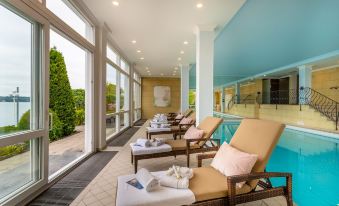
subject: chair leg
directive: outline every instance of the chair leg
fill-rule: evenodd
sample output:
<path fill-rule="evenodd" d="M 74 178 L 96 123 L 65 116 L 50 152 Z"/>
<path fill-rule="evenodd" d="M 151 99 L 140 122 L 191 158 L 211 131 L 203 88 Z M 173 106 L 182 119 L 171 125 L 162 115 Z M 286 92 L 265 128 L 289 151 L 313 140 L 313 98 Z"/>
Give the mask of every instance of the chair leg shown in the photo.
<path fill-rule="evenodd" d="M 133 164 L 133 152 L 131 150 L 131 164 Z"/>
<path fill-rule="evenodd" d="M 187 166 L 189 169 L 190 161 L 190 154 L 188 152 L 187 157 Z"/>
<path fill-rule="evenodd" d="M 134 158 L 134 173 L 137 173 L 138 159 L 136 158 Z"/>
<path fill-rule="evenodd" d="M 286 179 L 286 188 L 285 195 L 287 203 L 288 206 L 293 206 L 292 195 L 292 176 L 288 176 Z"/>

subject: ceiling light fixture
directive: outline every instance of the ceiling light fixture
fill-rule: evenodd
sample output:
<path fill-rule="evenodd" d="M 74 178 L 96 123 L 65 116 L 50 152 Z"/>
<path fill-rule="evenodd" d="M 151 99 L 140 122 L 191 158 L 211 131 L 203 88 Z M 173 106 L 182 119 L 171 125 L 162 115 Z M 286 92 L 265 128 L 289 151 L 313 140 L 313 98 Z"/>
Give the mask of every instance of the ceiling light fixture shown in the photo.
<path fill-rule="evenodd" d="M 161 76 L 164 76 L 163 72 L 162 74 L 161 72 Z"/>
<path fill-rule="evenodd" d="M 141 53 L 141 50 L 137 50 L 137 53 Z"/>
<path fill-rule="evenodd" d="M 134 44 L 136 44 L 136 40 L 134 40 L 130 41 Z"/>
<path fill-rule="evenodd" d="M 119 6 L 119 2 L 118 1 L 114 1 L 111 3 L 115 6 Z"/>
<path fill-rule="evenodd" d="M 183 44 L 187 45 L 188 43 L 188 41 L 184 41 Z"/>
<path fill-rule="evenodd" d="M 180 51 L 181 54 L 184 54 L 184 51 Z"/>
<path fill-rule="evenodd" d="M 203 6 L 203 4 L 201 3 L 199 3 L 197 4 L 196 5 L 197 8 L 202 8 Z"/>
<path fill-rule="evenodd" d="M 181 57 L 180 58 L 179 56 L 178 61 L 181 61 Z"/>
<path fill-rule="evenodd" d="M 147 70 L 150 68 L 146 67 L 146 71 Z"/>
<path fill-rule="evenodd" d="M 151 73 L 149 72 L 151 71 L 147 70 L 148 73 Z"/>
<path fill-rule="evenodd" d="M 144 57 L 141 57 L 140 60 L 144 60 Z"/>

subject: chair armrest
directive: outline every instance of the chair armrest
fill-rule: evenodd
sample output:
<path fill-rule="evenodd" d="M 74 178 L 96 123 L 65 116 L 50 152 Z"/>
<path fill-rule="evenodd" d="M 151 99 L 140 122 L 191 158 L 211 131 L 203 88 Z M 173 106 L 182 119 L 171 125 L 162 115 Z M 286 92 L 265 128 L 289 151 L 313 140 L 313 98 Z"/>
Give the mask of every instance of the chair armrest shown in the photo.
<path fill-rule="evenodd" d="M 291 173 L 273 172 L 262 172 L 260 173 L 252 173 L 244 175 L 227 176 L 227 183 L 229 194 L 229 200 L 233 202 L 236 195 L 236 183 L 245 182 L 253 180 L 258 180 L 264 178 L 268 178 L 285 177 L 286 179 L 286 192 L 290 198 L 292 194 L 292 175 Z"/>
<path fill-rule="evenodd" d="M 210 153 L 206 154 L 207 153 L 203 154 L 198 154 L 197 157 L 198 163 L 198 167 L 201 167 L 202 165 L 202 160 L 206 159 L 210 159 L 215 157 L 216 153 Z"/>

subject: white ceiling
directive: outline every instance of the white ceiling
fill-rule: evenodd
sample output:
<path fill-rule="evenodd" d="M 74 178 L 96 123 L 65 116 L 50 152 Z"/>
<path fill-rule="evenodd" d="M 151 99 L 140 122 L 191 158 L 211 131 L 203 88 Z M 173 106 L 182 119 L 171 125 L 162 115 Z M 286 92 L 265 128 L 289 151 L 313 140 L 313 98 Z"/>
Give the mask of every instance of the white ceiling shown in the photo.
<path fill-rule="evenodd" d="M 217 32 L 233 17 L 246 0 L 117 0 L 120 6 L 114 6 L 111 0 L 102 0 L 98 1 L 90 0 L 82 0 L 101 23 L 105 22 L 112 31 L 112 38 L 119 47 L 130 62 L 135 63 L 135 67 L 142 76 L 147 76 L 146 67 L 148 67 L 152 76 L 169 76 L 173 77 L 174 68 L 182 64 L 188 64 L 195 63 L 195 39 L 194 30 L 197 25 L 217 25 Z M 199 9 L 195 6 L 199 3 L 203 3 L 203 7 Z M 188 41 L 188 45 L 184 45 L 183 41 Z M 136 40 L 135 45 L 130 41 Z M 176 76 L 181 75 L 177 71 Z M 141 49 L 141 53 L 136 52 Z M 184 54 L 179 53 L 184 50 Z M 139 59 L 144 56 L 144 60 Z M 180 56 L 181 61 L 177 60 Z"/>

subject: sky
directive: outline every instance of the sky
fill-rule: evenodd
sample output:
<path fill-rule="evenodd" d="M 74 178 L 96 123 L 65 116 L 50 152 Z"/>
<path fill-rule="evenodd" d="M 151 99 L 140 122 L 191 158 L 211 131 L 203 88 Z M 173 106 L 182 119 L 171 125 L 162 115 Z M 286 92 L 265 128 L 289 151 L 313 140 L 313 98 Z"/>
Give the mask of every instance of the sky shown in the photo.
<path fill-rule="evenodd" d="M 0 96 L 7 96 L 13 92 L 18 86 L 20 89 L 20 96 L 31 96 L 31 52 L 32 24 L 28 21 L 0 5 L 0 28 L 7 28 L 5 29 L 1 29 L 0 36 Z M 87 52 L 73 43 L 52 30 L 50 31 L 50 47 L 55 47 L 60 51 L 61 51 L 64 57 L 72 89 L 85 88 L 86 62 L 86 54 Z M 47 5 L 55 14 L 59 16 L 73 28 L 85 37 L 86 28 L 86 24 L 76 15 L 61 1 L 47 0 Z"/>

